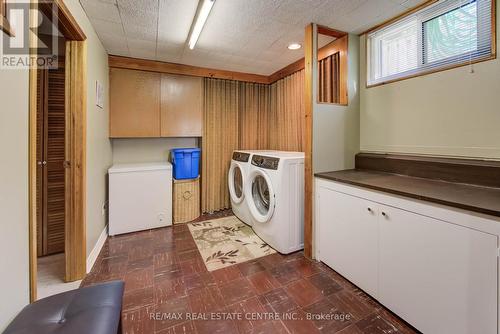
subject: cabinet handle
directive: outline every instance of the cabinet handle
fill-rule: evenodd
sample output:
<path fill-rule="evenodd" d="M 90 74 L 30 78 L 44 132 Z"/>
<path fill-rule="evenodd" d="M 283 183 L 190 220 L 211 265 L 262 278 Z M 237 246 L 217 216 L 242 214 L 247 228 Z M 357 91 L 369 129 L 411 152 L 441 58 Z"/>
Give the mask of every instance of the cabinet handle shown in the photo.
<path fill-rule="evenodd" d="M 388 215 L 384 212 L 382 212 L 382 214 L 384 217 L 388 217 Z"/>
<path fill-rule="evenodd" d="M 372 213 L 374 211 L 369 207 L 367 208 L 368 212 Z"/>

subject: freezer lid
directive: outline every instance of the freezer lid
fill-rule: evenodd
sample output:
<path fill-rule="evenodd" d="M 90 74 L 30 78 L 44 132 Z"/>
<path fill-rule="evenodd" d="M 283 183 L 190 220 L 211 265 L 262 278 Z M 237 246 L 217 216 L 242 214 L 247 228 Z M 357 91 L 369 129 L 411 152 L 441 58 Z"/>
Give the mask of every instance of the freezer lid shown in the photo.
<path fill-rule="evenodd" d="M 109 174 L 118 173 L 135 172 L 144 171 L 167 170 L 172 170 L 172 165 L 168 162 L 160 162 L 156 163 L 145 163 L 123 164 L 116 164 L 109 168 L 108 172 Z"/>

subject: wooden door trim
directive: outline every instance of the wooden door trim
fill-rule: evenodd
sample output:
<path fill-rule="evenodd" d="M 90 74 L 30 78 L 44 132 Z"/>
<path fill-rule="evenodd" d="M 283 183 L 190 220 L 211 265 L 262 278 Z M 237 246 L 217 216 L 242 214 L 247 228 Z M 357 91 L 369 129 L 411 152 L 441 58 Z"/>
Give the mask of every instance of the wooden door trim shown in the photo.
<path fill-rule="evenodd" d="M 66 159 L 69 163 L 69 171 L 65 172 L 66 182 L 66 192 L 65 235 L 66 281 L 75 281 L 83 278 L 86 273 L 86 223 L 85 219 L 86 207 L 86 96 L 86 41 L 81 41 L 66 41 L 65 90 L 66 122 L 65 153 Z"/>
<path fill-rule="evenodd" d="M 40 10 L 50 19 L 57 18 L 58 22 L 58 28 L 67 40 L 82 41 L 86 41 L 86 36 L 81 28 L 62 0 L 43 0 L 39 2 Z"/>
<path fill-rule="evenodd" d="M 313 110 L 314 96 L 313 91 L 314 69 L 314 38 L 318 37 L 314 32 L 314 24 L 310 23 L 305 29 L 304 53 L 305 51 L 304 66 L 305 71 L 304 76 L 304 82 L 305 88 L 304 92 L 305 114 L 305 143 L 304 147 L 305 155 L 305 177 L 304 184 L 305 188 L 304 201 L 304 255 L 309 258 L 312 258 L 313 216 L 313 162 L 312 158 L 313 142 Z"/>
<path fill-rule="evenodd" d="M 71 145 L 74 149 L 72 155 L 75 159 L 71 167 L 78 170 L 70 173 L 72 194 L 70 213 L 76 219 L 71 223 L 74 233 L 66 233 L 65 241 L 70 247 L 66 248 L 66 255 L 67 271 L 66 280 L 77 280 L 83 278 L 86 272 L 86 226 L 85 222 L 86 196 L 85 188 L 86 182 L 85 170 L 86 166 L 85 154 L 86 148 L 86 37 L 74 18 L 61 0 L 55 0 L 39 4 L 42 11 L 46 8 L 51 8 L 51 13 L 57 12 L 57 16 L 52 15 L 48 16 L 57 19 L 66 40 L 74 41 L 79 52 L 66 59 L 66 64 L 71 64 L 71 69 L 79 79 L 70 86 L 71 82 L 65 82 L 66 87 L 71 86 L 71 92 L 67 99 L 73 118 L 68 125 L 73 129 Z M 29 236 L 30 302 L 37 300 L 37 252 L 36 177 L 37 163 L 36 159 L 37 111 L 37 89 L 38 71 L 35 66 L 29 69 L 29 173 Z M 34 27 L 38 19 L 36 11 L 30 11 L 30 21 Z M 31 33 L 29 38 L 31 50 L 36 50 L 37 38 L 33 38 Z M 56 11 L 53 6 L 48 6 L 49 3 L 55 5 Z M 36 51 L 32 51 L 34 57 Z"/>
<path fill-rule="evenodd" d="M 35 301 L 37 296 L 37 199 L 36 195 L 37 191 L 37 112 L 38 106 L 37 95 L 38 69 L 34 66 L 29 69 L 29 128 L 28 135 L 29 145 L 28 170 L 29 176 L 28 180 L 29 220 L 29 272 L 30 302 Z M 29 19 L 31 26 L 37 26 L 38 17 L 35 11 L 30 11 Z M 30 33 L 29 40 L 30 50 L 34 50 L 37 45 L 37 41 Z"/>

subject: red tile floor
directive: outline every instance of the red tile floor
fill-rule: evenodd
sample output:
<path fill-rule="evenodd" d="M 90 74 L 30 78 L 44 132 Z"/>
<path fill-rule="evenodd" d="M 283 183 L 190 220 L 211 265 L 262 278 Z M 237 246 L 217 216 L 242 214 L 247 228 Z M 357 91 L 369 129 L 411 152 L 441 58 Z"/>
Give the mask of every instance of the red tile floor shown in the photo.
<path fill-rule="evenodd" d="M 413 333 L 417 332 L 334 271 L 320 263 L 306 259 L 301 252 L 288 255 L 275 254 L 208 273 L 186 224 L 108 238 L 92 270 L 82 282 L 82 286 L 118 279 L 125 281 L 125 289 L 122 318 L 123 333 L 211 333 L 336 333 L 345 334 L 368 333 Z M 221 212 L 216 217 L 225 216 L 228 212 Z"/>

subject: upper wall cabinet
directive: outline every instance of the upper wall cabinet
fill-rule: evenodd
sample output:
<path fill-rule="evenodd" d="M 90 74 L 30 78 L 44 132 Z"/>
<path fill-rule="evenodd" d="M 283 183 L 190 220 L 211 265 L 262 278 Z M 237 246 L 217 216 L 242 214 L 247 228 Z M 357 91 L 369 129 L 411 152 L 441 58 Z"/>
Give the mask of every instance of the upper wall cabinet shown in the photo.
<path fill-rule="evenodd" d="M 112 68 L 110 70 L 110 137 L 118 138 L 123 137 L 160 137 L 160 89 L 161 75 L 158 73 Z"/>
<path fill-rule="evenodd" d="M 164 137 L 197 137 L 202 136 L 203 113 L 202 86 L 203 79 L 199 77 L 165 74 L 145 71 L 111 68 L 110 73 L 110 99 L 111 103 L 110 120 L 110 138 Z"/>
<path fill-rule="evenodd" d="M 198 137 L 202 135 L 203 111 L 202 113 L 203 102 L 202 97 L 203 93 L 202 84 L 202 77 L 196 77 L 179 75 L 163 74 L 161 78 L 161 137 Z"/>

